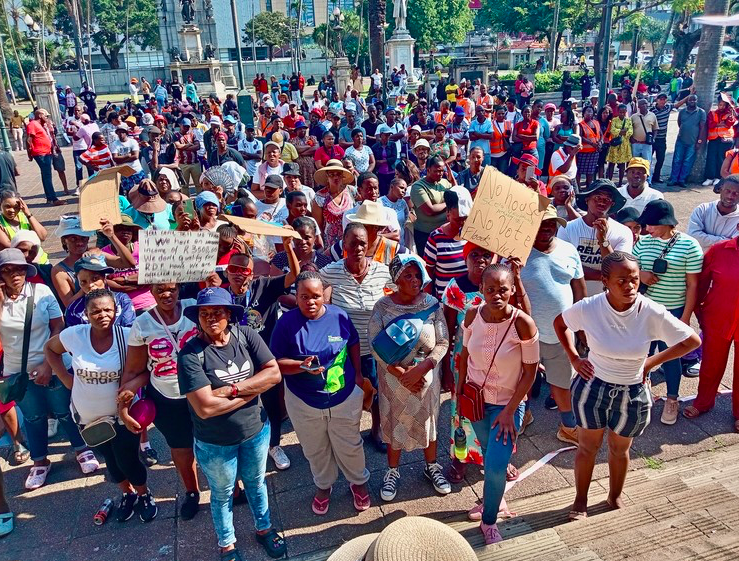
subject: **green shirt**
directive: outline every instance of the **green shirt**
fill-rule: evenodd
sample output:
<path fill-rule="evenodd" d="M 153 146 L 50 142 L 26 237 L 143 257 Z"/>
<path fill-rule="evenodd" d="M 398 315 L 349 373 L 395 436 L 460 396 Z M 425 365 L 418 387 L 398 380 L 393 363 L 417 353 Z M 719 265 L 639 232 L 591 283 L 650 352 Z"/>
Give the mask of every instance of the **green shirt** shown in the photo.
<path fill-rule="evenodd" d="M 649 287 L 646 293 L 648 297 L 670 309 L 680 308 L 685 305 L 687 287 L 686 274 L 701 273 L 703 261 L 703 253 L 698 241 L 686 234 L 680 232 L 676 243 L 663 258 L 668 262 L 667 271 L 662 274 L 657 274 L 659 281 Z M 647 235 L 640 238 L 634 249 L 634 254 L 639 261 L 640 268 L 645 271 L 652 271 L 654 261 L 659 257 L 669 241 Z"/>
<path fill-rule="evenodd" d="M 441 179 L 439 183 L 433 184 L 422 178 L 417 181 L 412 185 L 410 194 L 411 200 L 416 210 L 416 220 L 414 224 L 414 229 L 426 233 L 430 233 L 437 228 L 446 222 L 446 213 L 443 212 L 437 215 L 430 216 L 424 213 L 420 208 L 423 204 L 428 203 L 435 205 L 443 202 L 443 193 L 451 187 L 446 179 Z"/>

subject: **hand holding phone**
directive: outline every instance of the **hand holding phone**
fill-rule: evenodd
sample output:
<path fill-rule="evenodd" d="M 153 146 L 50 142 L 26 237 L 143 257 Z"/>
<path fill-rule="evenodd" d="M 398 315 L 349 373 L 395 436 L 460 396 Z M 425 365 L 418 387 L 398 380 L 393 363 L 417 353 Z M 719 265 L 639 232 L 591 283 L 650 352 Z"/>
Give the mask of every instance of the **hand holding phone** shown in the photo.
<path fill-rule="evenodd" d="M 312 374 L 320 374 L 326 369 L 321 366 L 317 356 L 307 356 L 301 364 L 301 368 L 306 371 Z"/>
<path fill-rule="evenodd" d="M 191 218 L 195 218 L 194 201 L 194 200 L 190 198 L 183 201 L 183 208 L 185 213 Z"/>

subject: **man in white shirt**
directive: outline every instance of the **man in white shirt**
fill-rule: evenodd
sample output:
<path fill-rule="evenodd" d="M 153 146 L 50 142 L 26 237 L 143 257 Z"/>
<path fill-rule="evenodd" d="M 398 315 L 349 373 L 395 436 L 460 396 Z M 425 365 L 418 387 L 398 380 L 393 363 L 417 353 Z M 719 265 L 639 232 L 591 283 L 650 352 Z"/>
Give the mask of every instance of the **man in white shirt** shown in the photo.
<path fill-rule="evenodd" d="M 614 251 L 632 252 L 633 246 L 633 236 L 631 230 L 607 216 L 618 211 L 624 206 L 625 200 L 612 181 L 605 179 L 597 179 L 584 191 L 577 195 L 576 202 L 579 208 L 586 211 L 585 215 L 575 220 L 568 222 L 566 227 L 558 230 L 557 236 L 575 246 L 580 256 L 587 284 L 587 295 L 597 294 L 603 291 L 600 268 L 602 258 Z"/>
<path fill-rule="evenodd" d="M 262 159 L 263 150 L 263 146 L 261 141 L 255 138 L 255 130 L 254 125 L 248 125 L 244 136 L 238 141 L 237 149 L 244 159 L 246 163 L 246 169 L 247 173 L 252 179 L 256 176 L 258 167 Z"/>
<path fill-rule="evenodd" d="M 554 152 L 551 157 L 548 173 L 550 178 L 559 175 L 563 175 L 569 179 L 572 184 L 576 184 L 578 173 L 576 159 L 576 155 L 582 149 L 581 136 L 574 134 L 568 136 L 563 146 Z"/>
<path fill-rule="evenodd" d="M 623 187 L 619 188 L 619 192 L 626 200 L 624 207 L 633 207 L 641 214 L 647 204 L 654 200 L 665 199 L 662 193 L 648 186 L 647 182 L 650 172 L 650 163 L 645 159 L 638 157 L 634 157 L 627 163 L 626 172 L 627 185 Z"/>
<path fill-rule="evenodd" d="M 342 220 L 342 228 L 345 230 L 348 223 L 349 223 L 348 216 L 356 214 L 363 201 L 368 201 L 377 202 L 380 196 L 379 187 L 379 181 L 376 175 L 371 172 L 366 172 L 361 174 L 357 179 L 357 184 L 358 196 L 360 200 L 356 206 L 344 212 Z M 380 210 L 384 215 L 385 220 L 388 225 L 385 231 L 388 235 L 386 236 L 399 242 L 400 234 L 400 227 L 395 210 L 380 204 Z"/>
<path fill-rule="evenodd" d="M 371 76 L 373 88 L 378 90 L 382 90 L 382 83 L 383 75 L 384 74 L 380 73 L 379 69 L 375 69 L 374 73 Z"/>
<path fill-rule="evenodd" d="M 633 134 L 630 138 L 632 153 L 634 157 L 644 158 L 647 162 L 651 163 L 653 148 L 652 142 L 648 143 L 649 137 L 653 138 L 659 127 L 656 115 L 648 110 L 648 101 L 643 98 L 638 101 L 638 111 L 631 116 L 633 128 Z"/>
<path fill-rule="evenodd" d="M 74 110 L 74 115 L 66 117 L 64 121 L 64 128 L 67 135 L 72 139 L 73 159 L 75 164 L 76 184 L 78 190 L 83 177 L 83 165 L 79 158 L 90 146 L 90 139 L 83 136 L 79 135 L 79 131 L 83 128 L 84 124 L 82 120 L 82 113 L 83 109 L 81 105 L 77 105 Z M 88 177 L 91 174 L 88 168 Z M 88 115 L 88 122 L 90 120 Z"/>
<path fill-rule="evenodd" d="M 696 207 L 692 213 L 688 222 L 687 233 L 698 241 L 705 252 L 716 243 L 739 236 L 739 211 L 738 207 L 739 199 L 739 175 L 730 175 L 721 182 L 718 201 L 704 203 Z"/>

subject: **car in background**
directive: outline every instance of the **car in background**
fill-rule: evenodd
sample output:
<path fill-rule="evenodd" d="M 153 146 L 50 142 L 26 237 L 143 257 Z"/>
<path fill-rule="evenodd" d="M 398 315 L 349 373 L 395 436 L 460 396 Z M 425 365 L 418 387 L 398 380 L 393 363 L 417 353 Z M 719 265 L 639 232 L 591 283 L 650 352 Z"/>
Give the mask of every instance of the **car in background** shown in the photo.
<path fill-rule="evenodd" d="M 739 57 L 739 51 L 733 47 L 728 45 L 724 45 L 721 49 L 721 54 L 722 58 L 727 58 L 731 60 L 737 60 Z"/>

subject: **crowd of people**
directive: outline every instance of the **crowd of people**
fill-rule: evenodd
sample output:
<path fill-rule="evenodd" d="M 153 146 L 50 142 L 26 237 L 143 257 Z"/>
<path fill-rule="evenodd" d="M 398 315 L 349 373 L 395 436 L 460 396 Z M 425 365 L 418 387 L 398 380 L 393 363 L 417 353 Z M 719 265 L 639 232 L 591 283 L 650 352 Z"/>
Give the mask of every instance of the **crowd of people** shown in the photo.
<path fill-rule="evenodd" d="M 120 225 L 103 220 L 97 233 L 83 230 L 78 214 L 63 214 L 56 232 L 66 256 L 54 264 L 42 247 L 49 234 L 10 182 L 0 194 L 0 341 L 5 351 L 0 416 L 13 441 L 15 463 L 33 462 L 24 487 L 42 488 L 52 468 L 47 449 L 53 423 L 62 425 L 83 475 L 97 471 L 103 458 L 109 478 L 118 488 L 117 521 L 155 519 L 157 500 L 172 490 L 149 488 L 146 469 L 159 460 L 146 432 L 153 426 L 162 433 L 184 490 L 179 514 L 185 522 L 198 514 L 202 477 L 208 482 L 213 523 L 221 560 L 242 560 L 235 546 L 234 505 L 248 503 L 258 541 L 272 558 L 284 555 L 287 546 L 272 524 L 265 474 L 269 460 L 278 471 L 291 468 L 291 458 L 280 445 L 282 422 L 289 417 L 316 486 L 310 509 L 319 517 L 329 512 L 340 471 L 348 482 L 355 510 L 371 507 L 366 446 L 387 455 L 379 498 L 392 502 L 404 478 L 401 453 L 424 450 L 423 476 L 436 494 L 449 495 L 472 464 L 484 469 L 483 501 L 469 508 L 488 544 L 502 540 L 495 520 L 509 513 L 504 498 L 506 481 L 516 480 L 515 441 L 534 420 L 530 405 L 544 379 L 550 388 L 547 407 L 559 410 L 558 440 L 578 446 L 571 521 L 587 517 L 587 500 L 596 454 L 606 436 L 610 476 L 609 505 L 620 509 L 632 439 L 641 435 L 651 420 L 650 375 L 664 376 L 667 388 L 661 423 L 678 423 L 681 376 L 700 374 L 698 398 L 682 412 L 689 420 L 712 409 L 732 343 L 738 339 L 739 168 L 721 169 L 717 200 L 699 205 L 681 232 L 672 205 L 650 184 L 652 151 L 667 121 L 641 104 L 598 109 L 596 90 L 581 113 L 570 100 L 558 108 L 535 99 L 522 105 L 488 94 L 484 85 L 455 86 L 435 109 L 422 97 L 402 109 L 360 98 L 354 88 L 306 99 L 287 82 L 288 91 L 263 92 L 255 102 L 255 123 L 243 122 L 230 95 L 223 104 L 186 86 L 184 99 L 167 93 L 160 83 L 144 92 L 149 98 L 98 114 L 75 104 L 65 119 L 64 131 L 72 140 L 77 179 L 120 165 Z M 526 264 L 466 241 L 461 235 L 487 166 L 550 199 Z M 219 239 L 216 270 L 201 282 L 138 284 L 139 233 L 144 229 L 217 232 Z M 57 205 L 51 171 L 56 132 L 47 111 L 37 109 L 26 127 L 28 154 L 38 163 L 47 200 Z M 702 141 L 706 119 L 690 94 L 681 113 L 679 142 Z M 725 149 L 731 104 L 723 99 L 707 127 L 714 154 Z M 251 234 L 228 220 L 231 215 L 285 226 L 284 237 Z M 452 392 L 451 441 L 439 443 L 441 392 Z M 12 531 L 14 518 L 3 496 L 0 477 L 0 535 Z M 700 359 L 701 337 L 689 326 L 694 313 L 701 325 L 704 360 Z M 363 410 L 373 419 L 367 435 L 359 432 Z M 617 164 L 624 186 L 603 176 L 606 163 L 611 177 Z M 739 397 L 733 396 L 733 415 L 739 432 Z M 25 435 L 19 426 L 15 405 L 23 412 Z"/>

